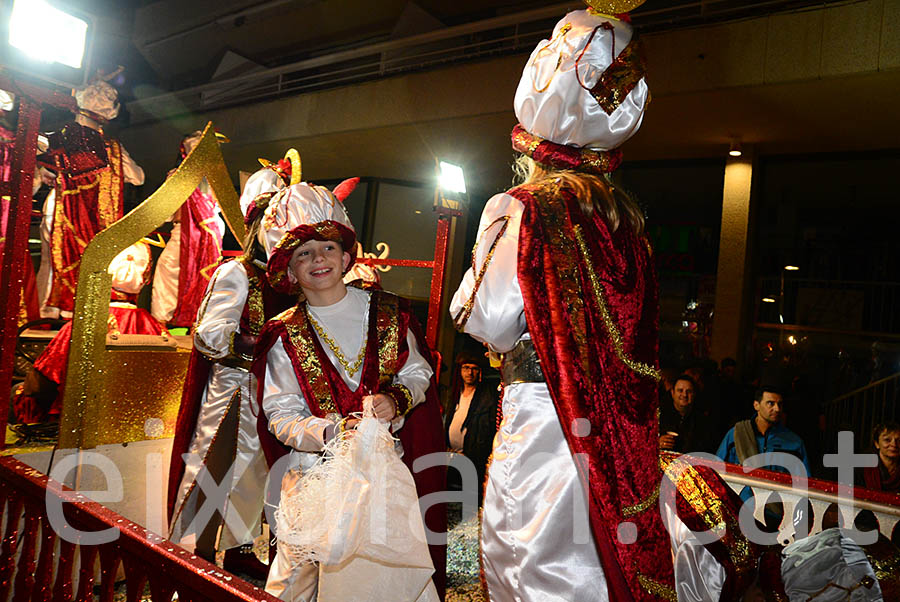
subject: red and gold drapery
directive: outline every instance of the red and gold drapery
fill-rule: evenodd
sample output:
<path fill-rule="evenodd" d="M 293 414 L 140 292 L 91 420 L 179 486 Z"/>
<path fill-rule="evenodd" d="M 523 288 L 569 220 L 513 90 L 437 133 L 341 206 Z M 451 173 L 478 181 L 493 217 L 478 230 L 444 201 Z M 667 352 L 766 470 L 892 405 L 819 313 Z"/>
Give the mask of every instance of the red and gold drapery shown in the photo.
<path fill-rule="evenodd" d="M 50 242 L 53 270 L 53 279 L 47 305 L 66 311 L 73 311 L 81 258 L 87 245 L 95 235 L 122 217 L 123 213 L 123 188 L 122 153 L 120 144 L 116 140 L 105 139 L 109 165 L 96 171 L 78 175 L 67 175 L 61 170 L 58 181 Z"/>
<path fill-rule="evenodd" d="M 586 218 L 572 192 L 554 182 L 511 189 L 508 193 L 524 203 L 519 239 L 517 272 L 523 296 L 527 324 L 566 438 L 588 495 L 590 522 L 611 595 L 617 601 L 674 599 L 674 578 L 669 539 L 656 504 L 662 475 L 658 463 L 657 373 L 658 355 L 658 297 L 655 273 L 647 241 L 624 226 L 613 232 L 598 211 Z M 619 526 L 631 522 L 626 532 L 637 531 L 636 541 L 620 540 Z"/>
<path fill-rule="evenodd" d="M 26 253 L 22 267 L 22 292 L 20 298 L 17 322 L 20 326 L 26 322 L 39 319 L 39 305 L 37 297 L 35 272 L 30 253 Z M 0 182 L 9 182 L 13 179 L 11 172 L 15 134 L 0 125 Z M 3 195 L 0 199 L 0 232 L 6 232 L 10 200 L 9 196 Z M 0 235 L 0 255 L 5 251 L 5 239 Z"/>
<path fill-rule="evenodd" d="M 215 226 L 217 201 L 212 194 L 207 194 L 196 188 L 180 210 L 181 215 L 178 296 L 178 304 L 170 323 L 174 326 L 190 327 L 193 323 L 211 277 L 219 263 L 222 245 L 222 235 Z"/>

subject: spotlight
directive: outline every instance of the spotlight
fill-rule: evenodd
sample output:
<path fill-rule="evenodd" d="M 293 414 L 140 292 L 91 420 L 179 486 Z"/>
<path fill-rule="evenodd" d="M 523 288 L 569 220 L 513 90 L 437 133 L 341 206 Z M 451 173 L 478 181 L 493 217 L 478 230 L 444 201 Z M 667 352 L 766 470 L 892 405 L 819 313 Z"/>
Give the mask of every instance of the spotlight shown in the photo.
<path fill-rule="evenodd" d="M 728 154 L 733 157 L 740 157 L 742 154 L 742 148 L 740 142 L 736 141 L 731 143 L 730 148 Z"/>
<path fill-rule="evenodd" d="M 464 175 L 462 167 L 447 162 L 441 161 L 440 166 L 441 173 L 440 178 L 440 185 L 443 191 L 466 194 L 466 187 Z"/>
<path fill-rule="evenodd" d="M 768 297 L 768 296 L 762 298 L 762 302 L 769 303 L 775 303 L 776 301 L 777 300 L 772 297 Z"/>
<path fill-rule="evenodd" d="M 76 69 L 81 69 L 87 37 L 88 22 L 60 10 L 43 0 L 15 0 L 9 22 L 9 44 L 35 59 L 45 63 L 60 63 Z"/>
<path fill-rule="evenodd" d="M 798 271 L 800 268 L 798 266 L 792 265 L 785 265 L 783 269 L 786 271 Z"/>

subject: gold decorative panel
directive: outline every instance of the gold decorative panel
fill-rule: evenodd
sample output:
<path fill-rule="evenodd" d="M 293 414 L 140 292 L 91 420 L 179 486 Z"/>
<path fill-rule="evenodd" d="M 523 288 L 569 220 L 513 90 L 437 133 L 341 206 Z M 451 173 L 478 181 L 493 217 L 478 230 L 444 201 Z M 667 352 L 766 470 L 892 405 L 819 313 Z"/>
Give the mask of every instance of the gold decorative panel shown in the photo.
<path fill-rule="evenodd" d="M 121 219 L 96 235 L 87 247 L 81 261 L 73 322 L 72 338 L 59 438 L 59 448 L 91 448 L 97 445 L 146 439 L 143 422 L 150 418 L 162 418 L 165 424 L 165 431 L 170 433 L 174 422 L 166 422 L 178 408 L 175 391 L 180 395 L 188 354 L 180 351 L 126 351 L 106 348 L 107 317 L 112 278 L 106 271 L 113 258 L 121 251 L 162 225 L 184 203 L 205 176 L 217 199 L 227 223 L 239 242 L 243 240 L 245 231 L 237 194 L 230 178 L 210 121 L 206 127 L 198 144 L 169 178 L 151 196 Z"/>

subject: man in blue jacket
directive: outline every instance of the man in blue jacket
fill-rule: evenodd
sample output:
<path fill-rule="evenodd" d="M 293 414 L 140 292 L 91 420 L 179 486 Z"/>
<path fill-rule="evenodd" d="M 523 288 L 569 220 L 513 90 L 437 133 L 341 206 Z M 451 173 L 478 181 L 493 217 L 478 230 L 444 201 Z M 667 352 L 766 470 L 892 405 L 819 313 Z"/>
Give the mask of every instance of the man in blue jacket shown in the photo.
<path fill-rule="evenodd" d="M 784 406 L 783 395 L 772 386 L 763 386 L 757 391 L 753 405 L 757 413 L 755 417 L 736 423 L 734 427 L 727 432 L 718 449 L 716 455 L 724 461 L 735 464 L 741 464 L 748 458 L 761 453 L 781 452 L 795 455 L 804 463 L 807 477 L 810 473 L 810 466 L 804 442 L 799 436 L 782 424 L 781 420 Z M 781 472 L 788 472 L 783 466 L 765 466 L 766 469 Z"/>

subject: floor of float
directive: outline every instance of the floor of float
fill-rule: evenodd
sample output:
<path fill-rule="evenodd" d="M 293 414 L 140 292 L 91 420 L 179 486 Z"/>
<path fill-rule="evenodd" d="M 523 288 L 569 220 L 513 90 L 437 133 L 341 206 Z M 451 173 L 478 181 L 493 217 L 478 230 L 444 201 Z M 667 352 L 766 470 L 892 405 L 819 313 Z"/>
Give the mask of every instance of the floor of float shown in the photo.
<path fill-rule="evenodd" d="M 459 510 L 451 507 L 449 514 L 450 529 L 448 533 L 447 572 L 448 585 L 446 602 L 485 602 L 487 598 L 482 591 L 479 576 L 479 564 L 478 560 L 479 550 L 480 523 L 477 516 L 465 521 L 460 521 Z M 254 551 L 263 562 L 267 561 L 268 552 L 267 537 L 263 535 L 255 541 Z M 117 586 L 115 602 L 126 602 L 125 583 Z M 265 583 L 242 575 L 241 577 L 259 587 L 264 587 Z M 221 565 L 225 553 L 221 551 L 217 557 L 217 564 Z M 140 600 L 150 601 L 149 589 Z"/>

